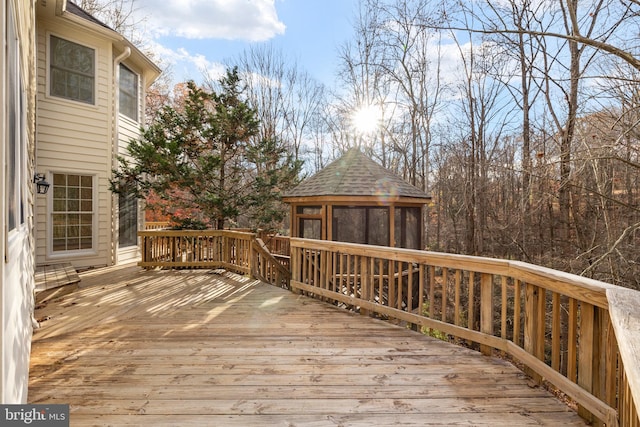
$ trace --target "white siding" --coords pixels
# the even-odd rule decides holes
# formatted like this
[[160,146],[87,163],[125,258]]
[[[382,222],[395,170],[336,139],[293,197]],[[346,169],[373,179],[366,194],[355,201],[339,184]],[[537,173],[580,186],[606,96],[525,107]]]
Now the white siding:
[[[18,184],[24,198],[24,222],[13,230],[7,233],[6,183],[8,182],[5,167],[0,167],[0,249],[3,259],[0,263],[0,359],[0,402],[6,404],[26,403],[27,397],[29,360],[32,330],[34,275],[33,240],[31,233],[33,225],[33,199],[31,177],[33,164],[34,116],[35,89],[33,71],[35,60],[35,48],[33,44],[34,22],[34,2],[10,1],[16,8],[16,19],[20,49],[19,54],[21,78],[24,90],[24,104],[25,114],[21,131],[24,136],[21,148],[26,157],[19,169]],[[0,97],[3,101],[0,105],[0,164],[4,166],[6,161],[8,92],[5,84],[7,77],[7,65],[5,61],[5,48],[0,54]],[[3,47],[7,43],[5,39],[8,15],[13,11],[7,8],[7,2],[1,1],[0,9],[0,40]]]
[[[51,181],[51,172],[94,175],[95,179],[97,203],[95,212],[97,229],[94,233],[94,253],[70,256],[51,253],[49,237],[51,194],[37,199],[36,248],[36,259],[38,264],[67,261],[78,267],[109,265],[112,261],[112,197],[108,188],[112,165],[113,103],[112,46],[110,41],[76,30],[61,19],[38,21],[37,41],[39,54],[37,64],[38,82],[37,168],[40,173],[47,173]],[[89,105],[48,95],[48,64],[47,59],[50,34],[95,49],[96,61],[96,82],[95,105]]]

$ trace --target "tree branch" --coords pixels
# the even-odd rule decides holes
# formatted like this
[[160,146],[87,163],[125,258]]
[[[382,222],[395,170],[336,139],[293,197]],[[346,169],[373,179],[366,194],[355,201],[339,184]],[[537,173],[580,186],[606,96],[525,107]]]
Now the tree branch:
[[440,31],[444,30],[455,31],[467,31],[478,34],[510,34],[519,35],[526,34],[531,36],[544,37],[552,37],[580,43],[611,54],[621,59],[640,72],[640,60],[629,52],[610,44],[606,43],[576,34],[570,35],[558,33],[537,31],[520,29],[515,30],[507,29],[476,29],[457,27],[422,24],[424,27]]
[[620,236],[609,249],[607,252],[602,255],[585,269],[582,271],[581,276],[584,276],[591,271],[612,253],[616,250],[616,249],[629,235],[629,234],[638,229],[640,229],[640,223],[636,223],[626,228]]

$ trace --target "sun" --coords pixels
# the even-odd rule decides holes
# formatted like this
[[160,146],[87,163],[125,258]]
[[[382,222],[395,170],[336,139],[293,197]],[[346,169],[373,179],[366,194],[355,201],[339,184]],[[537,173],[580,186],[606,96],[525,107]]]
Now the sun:
[[382,116],[382,112],[379,106],[373,105],[365,105],[357,109],[352,116],[352,122],[356,131],[361,134],[368,134],[373,133],[378,130]]

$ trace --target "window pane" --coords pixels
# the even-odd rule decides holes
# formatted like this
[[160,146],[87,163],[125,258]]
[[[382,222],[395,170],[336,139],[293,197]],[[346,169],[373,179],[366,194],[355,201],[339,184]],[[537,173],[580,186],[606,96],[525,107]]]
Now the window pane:
[[79,249],[79,243],[80,243],[79,239],[75,238],[70,238],[68,239],[67,240],[67,250],[75,250]]
[[62,238],[66,237],[66,233],[67,229],[65,226],[54,226],[53,229],[53,234],[54,238]]
[[[81,197],[83,200],[87,200],[91,201],[92,199],[92,189],[90,184],[88,188],[81,188]],[[84,183],[83,182],[83,187],[85,187]]]
[[[64,186],[66,185],[66,175],[60,174],[54,174],[53,177],[53,182],[54,186]],[[58,188],[61,190],[65,190],[65,188],[63,187]]]
[[53,239],[53,251],[65,251],[66,249],[66,240],[64,239]]
[[53,210],[56,211],[64,211],[65,209],[65,200],[61,200],[57,199],[54,198],[53,203]]
[[83,237],[91,237],[92,235],[92,227],[89,225],[82,225],[80,228],[80,236]]
[[91,214],[82,214],[80,215],[81,219],[81,223],[85,225],[91,225],[93,220],[93,215]]
[[79,200],[68,200],[67,203],[67,211],[78,211],[79,209]]
[[79,198],[79,188],[75,187],[68,187],[67,190],[67,198],[70,199],[78,200]]
[[92,249],[92,239],[90,238],[84,238],[79,242],[81,242],[81,246],[80,249],[83,250],[88,250]]

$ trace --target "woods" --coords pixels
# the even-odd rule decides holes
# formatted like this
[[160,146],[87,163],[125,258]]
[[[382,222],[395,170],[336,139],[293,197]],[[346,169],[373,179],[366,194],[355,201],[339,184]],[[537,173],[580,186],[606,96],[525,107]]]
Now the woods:
[[[583,275],[640,290],[640,224],[638,116],[639,47],[636,35],[640,9],[638,2],[570,0],[556,1],[360,0],[353,16],[353,36],[336,48],[338,63],[334,88],[322,84],[287,55],[268,43],[252,46],[228,61],[228,67],[237,67],[240,79],[246,84],[246,102],[256,113],[258,125],[254,141],[273,154],[269,162],[254,154],[252,174],[265,174],[258,182],[262,189],[277,188],[276,195],[323,167],[353,146],[358,146],[374,160],[434,197],[427,221],[426,249],[520,260]],[[276,200],[261,206],[270,219],[257,221],[281,230],[287,228],[284,209]],[[280,164],[293,165],[288,171],[301,171],[294,179],[291,175],[274,187]],[[365,131],[354,118],[364,111],[371,119]],[[259,197],[250,202],[258,211],[265,198]],[[255,219],[245,216],[243,224],[256,225]],[[204,86],[215,80],[207,74]],[[146,105],[157,105],[158,95]]]
[[365,137],[368,154],[435,197],[428,221],[428,249],[523,260],[635,288],[640,287],[637,249],[639,220],[637,114],[637,43],[631,35],[638,19],[636,3],[575,1],[549,2],[451,2],[363,0],[360,4],[354,41],[346,43],[342,52],[343,72],[339,75],[346,90],[342,99],[355,105],[364,102],[377,105],[385,112],[378,131]]

